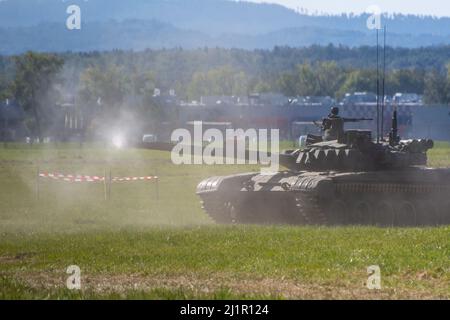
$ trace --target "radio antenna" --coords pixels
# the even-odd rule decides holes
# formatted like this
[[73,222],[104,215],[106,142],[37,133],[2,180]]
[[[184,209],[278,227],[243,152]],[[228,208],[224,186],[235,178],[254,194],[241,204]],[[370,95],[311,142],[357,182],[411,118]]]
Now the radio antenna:
[[386,68],[386,24],[383,29],[384,33],[383,53],[383,69],[382,88],[382,96],[381,115],[381,133],[382,139],[384,136],[384,123],[385,103],[385,88]]
[[379,30],[377,27],[376,32],[376,43],[377,41],[376,49],[376,53],[377,73],[377,85],[376,92],[377,90],[376,97],[377,119],[377,143],[381,142],[380,141],[380,119],[379,100],[380,91],[379,70]]

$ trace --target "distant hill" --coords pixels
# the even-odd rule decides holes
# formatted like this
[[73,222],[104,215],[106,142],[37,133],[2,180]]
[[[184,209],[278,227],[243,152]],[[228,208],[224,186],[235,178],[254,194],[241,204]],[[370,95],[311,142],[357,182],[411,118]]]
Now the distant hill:
[[12,54],[29,50],[52,52],[75,51],[86,51],[124,49],[143,50],[147,48],[165,48],[182,47],[191,48],[204,46],[208,41],[208,37],[198,32],[179,29],[167,24],[156,21],[143,21],[128,20],[118,23],[94,22],[88,23],[80,30],[68,31],[65,27],[55,23],[42,23],[35,27],[27,27],[0,29],[0,43],[4,44],[0,48],[0,54]]
[[[350,46],[373,45],[375,40],[374,32],[366,28],[367,15],[353,16],[312,16],[301,14],[279,5],[247,3],[242,1],[216,0],[73,0],[69,2],[60,0],[2,0],[0,6],[0,53],[7,54],[22,52],[29,49],[43,51],[81,51],[122,49],[169,48],[174,47],[193,48],[206,46],[233,47],[249,49],[260,48],[271,48],[275,46],[307,46],[313,44],[325,45],[330,43]],[[393,46],[414,47],[450,44],[450,18],[436,18],[398,15],[384,19],[389,31],[389,44]],[[82,31],[70,31],[65,28],[66,10],[69,4],[78,4],[82,11]]]
[[[356,31],[342,31],[316,27],[290,28],[259,35],[225,34],[218,36],[211,36],[201,32],[184,30],[158,21],[125,20],[121,22],[108,23],[104,22],[96,22],[86,23],[80,31],[68,31],[65,27],[55,23],[42,23],[36,27],[0,28],[0,54],[14,54],[30,50],[50,52],[79,51],[104,51],[117,49],[130,50],[139,50],[182,47],[188,49],[204,47],[214,47],[252,49],[271,49],[275,46],[281,46],[304,47],[316,44],[320,45],[339,44],[351,47],[366,45],[373,45],[375,41],[375,35]],[[400,47],[409,47],[439,45],[450,43],[450,36],[439,36],[425,35],[415,36],[409,35],[389,34],[389,45]]]

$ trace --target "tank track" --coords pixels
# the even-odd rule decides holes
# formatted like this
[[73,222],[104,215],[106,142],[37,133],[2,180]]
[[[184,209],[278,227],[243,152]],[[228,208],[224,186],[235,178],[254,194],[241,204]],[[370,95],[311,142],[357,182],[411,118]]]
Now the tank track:
[[431,200],[425,195],[416,199],[405,196],[403,200],[396,202],[392,200],[380,200],[375,194],[367,193],[354,195],[351,199],[345,198],[334,198],[327,202],[320,198],[314,193],[303,193],[293,192],[285,193],[281,199],[276,193],[254,193],[250,196],[244,192],[222,200],[216,195],[202,195],[202,207],[206,212],[216,223],[223,224],[253,223],[258,224],[286,224],[309,225],[368,225],[388,227],[432,226],[450,224],[450,201],[441,204],[435,200]]
[[[214,222],[221,224],[256,223],[274,223],[289,224],[312,225],[323,225],[329,223],[324,211],[317,198],[312,195],[308,195],[292,193],[283,200],[284,208],[280,209],[279,204],[282,202],[274,198],[273,193],[268,193],[264,195],[260,194],[252,195],[259,199],[251,199],[257,201],[266,200],[264,205],[259,206],[258,208],[247,206],[243,203],[243,199],[250,200],[243,195],[240,200],[236,195],[233,199],[219,199],[211,195],[203,196],[201,202],[202,208]],[[278,204],[278,206],[273,205],[271,206],[266,204],[269,203]]]
[[242,223],[259,224],[314,224],[323,223],[323,220],[314,219],[314,214],[308,208],[313,208],[310,205],[306,206],[306,202],[297,198],[292,194],[283,194],[282,200],[272,193],[255,193],[250,196],[245,193],[237,194],[224,200],[210,194],[201,196],[201,200],[202,207],[212,220],[220,224],[238,224]]

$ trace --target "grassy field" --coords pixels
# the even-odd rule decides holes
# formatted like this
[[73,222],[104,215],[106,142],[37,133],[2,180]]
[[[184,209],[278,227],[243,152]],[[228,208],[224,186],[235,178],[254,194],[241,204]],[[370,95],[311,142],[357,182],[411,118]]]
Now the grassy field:
[[[70,146],[42,147],[9,146],[0,150],[0,299],[67,299],[140,298],[157,299],[274,298],[278,299],[335,298],[367,299],[378,298],[437,298],[450,299],[450,227],[397,229],[359,227],[341,228],[274,226],[217,226],[202,212],[195,190],[197,183],[207,176],[259,170],[253,166],[173,166],[168,153],[144,150],[118,150],[89,146],[82,149]],[[160,175],[159,196],[156,200],[156,184],[147,182],[114,184],[111,191],[111,199],[104,201],[104,184],[71,184],[53,181],[41,181],[38,200],[36,196],[36,175],[38,168],[42,172],[72,173],[94,175],[133,176]],[[430,154],[430,166],[450,166],[450,144],[441,142]],[[77,264],[81,269],[82,291],[66,290],[66,268]],[[380,265],[382,290],[366,289],[367,266]]]

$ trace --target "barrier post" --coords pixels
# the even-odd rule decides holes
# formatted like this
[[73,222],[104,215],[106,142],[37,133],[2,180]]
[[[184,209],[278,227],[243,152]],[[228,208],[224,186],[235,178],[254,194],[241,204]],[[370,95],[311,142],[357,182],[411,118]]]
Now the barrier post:
[[159,180],[158,171],[159,170],[155,169],[155,175],[154,175],[156,178],[155,186],[155,190],[156,200],[159,200]]
[[104,177],[103,181],[104,191],[104,199],[106,202],[107,198],[107,182],[106,169],[104,169],[104,174],[103,178]]
[[39,200],[40,194],[40,189],[39,191],[40,187],[39,183],[40,175],[40,169],[38,164],[37,168],[36,177],[36,199]]
[[109,171],[108,186],[108,198],[111,199],[111,195],[112,183],[112,172],[111,167]]

